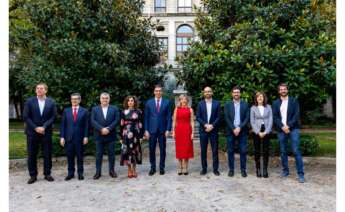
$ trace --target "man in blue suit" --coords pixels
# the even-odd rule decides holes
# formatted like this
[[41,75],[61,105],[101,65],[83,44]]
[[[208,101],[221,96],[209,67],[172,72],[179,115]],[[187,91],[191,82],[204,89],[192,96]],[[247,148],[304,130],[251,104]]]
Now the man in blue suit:
[[44,161],[44,173],[46,181],[54,181],[54,179],[51,175],[52,161],[52,135],[53,123],[55,119],[57,111],[56,106],[54,100],[45,96],[48,90],[48,86],[44,83],[39,83],[36,87],[36,97],[32,97],[28,99],[25,103],[23,113],[23,118],[25,122],[25,132],[27,136],[28,165],[28,167],[30,178],[28,181],[28,185],[34,183],[37,179],[37,157],[39,146],[42,146]]
[[110,95],[104,91],[100,96],[100,100],[101,104],[98,106],[93,107],[91,115],[91,123],[94,129],[94,137],[96,144],[96,173],[93,178],[96,180],[101,177],[102,159],[103,159],[104,147],[107,145],[108,149],[109,175],[113,178],[118,177],[114,169],[115,161],[115,142],[117,138],[116,135],[116,127],[120,119],[119,114],[119,109],[115,106],[109,105],[110,99]]
[[228,163],[229,169],[228,176],[233,178],[234,174],[234,150],[235,140],[238,140],[239,144],[240,159],[241,173],[242,177],[247,177],[246,168],[247,143],[248,137],[248,125],[250,118],[250,110],[247,103],[240,99],[241,91],[240,87],[236,86],[232,90],[232,94],[233,100],[226,103],[224,107],[225,119],[227,126],[226,130],[227,136],[227,145]]
[[301,184],[305,182],[303,167],[303,161],[301,153],[299,149],[300,139],[300,126],[299,122],[300,116],[300,110],[298,100],[292,97],[288,96],[288,87],[286,83],[281,83],[278,88],[280,98],[274,101],[272,105],[273,116],[273,120],[276,127],[278,138],[280,145],[281,160],[283,168],[281,176],[286,178],[289,174],[288,160],[287,149],[287,144],[289,137],[291,142],[291,148],[294,154],[296,163],[296,167],[298,176],[298,180]]
[[83,181],[83,159],[84,149],[83,145],[86,145],[88,142],[88,124],[89,126],[88,111],[79,105],[81,101],[81,97],[79,93],[72,93],[71,96],[71,101],[72,107],[64,109],[61,122],[60,129],[60,144],[65,147],[68,163],[68,174],[65,179],[66,181],[70,180],[74,178],[75,166],[75,155],[77,158],[77,165],[78,179]]
[[213,164],[213,173],[217,176],[221,175],[218,170],[219,165],[218,152],[218,136],[220,116],[220,109],[221,107],[219,101],[212,99],[213,92],[210,87],[205,87],[203,91],[204,99],[198,103],[197,112],[196,118],[200,125],[199,130],[200,136],[201,158],[202,169],[199,175],[205,175],[207,172],[207,155],[208,141],[210,140],[212,152]]
[[163,91],[161,85],[156,85],[154,89],[154,98],[150,99],[146,102],[144,113],[144,122],[145,136],[149,141],[149,151],[151,168],[149,172],[150,176],[154,175],[156,171],[156,158],[155,154],[156,150],[156,144],[158,140],[160,152],[160,162],[159,166],[160,170],[160,175],[164,175],[165,171],[166,143],[166,139],[170,131],[171,131],[172,113],[170,102],[169,100],[162,98]]

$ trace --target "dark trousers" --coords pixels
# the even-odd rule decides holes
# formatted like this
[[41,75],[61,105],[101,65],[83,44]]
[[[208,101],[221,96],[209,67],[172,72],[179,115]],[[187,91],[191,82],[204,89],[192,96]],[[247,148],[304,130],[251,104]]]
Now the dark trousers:
[[43,155],[44,163],[44,175],[49,175],[51,174],[52,162],[52,135],[47,134],[43,135],[40,135],[36,133],[32,134],[34,135],[27,135],[27,145],[28,161],[27,159],[29,175],[33,177],[38,175],[37,166],[37,155],[39,150],[39,146],[41,146]]
[[218,132],[209,132],[211,133],[204,132],[200,132],[200,138],[201,158],[201,162],[202,168],[203,170],[207,170],[207,157],[208,141],[210,140],[211,147],[212,151],[213,165],[213,169],[214,171],[218,171],[219,164],[218,153]]
[[234,156],[235,142],[237,139],[239,143],[240,163],[241,171],[246,171],[246,165],[247,157],[246,159],[247,153],[247,139],[248,137],[246,132],[242,132],[237,136],[235,136],[232,132],[231,134],[227,136],[227,148],[228,162],[229,170],[234,171],[234,160],[235,162]]
[[[263,157],[263,169],[266,170],[267,170],[269,158],[269,148],[270,144],[269,135],[266,135],[262,138],[260,138],[260,136],[256,134],[253,135],[254,145],[254,155],[256,167],[256,169],[260,169],[261,159],[261,154]],[[262,152],[261,150],[262,147]]]
[[166,138],[164,133],[163,133],[157,132],[159,133],[154,133],[150,134],[149,141],[149,153],[150,159],[151,169],[156,170],[156,146],[158,140],[160,152],[160,162],[159,166],[160,170],[164,170],[165,166],[166,150]]
[[96,173],[101,174],[102,169],[102,165],[103,157],[105,146],[107,146],[108,159],[109,167],[109,172],[114,172],[115,160],[115,141],[96,141]]
[[68,163],[68,174],[69,176],[73,176],[75,171],[75,156],[77,159],[77,171],[78,175],[83,175],[84,168],[83,167],[83,161],[84,147],[82,143],[84,141],[67,141],[65,145],[65,149],[67,157]]

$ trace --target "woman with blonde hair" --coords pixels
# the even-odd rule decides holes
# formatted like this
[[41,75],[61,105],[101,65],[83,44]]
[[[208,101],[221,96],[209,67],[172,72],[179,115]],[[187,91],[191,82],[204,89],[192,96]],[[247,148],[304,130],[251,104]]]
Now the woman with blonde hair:
[[177,171],[178,175],[188,175],[188,163],[189,159],[193,158],[193,147],[194,125],[194,114],[193,109],[188,106],[189,98],[183,94],[179,96],[179,106],[175,108],[173,116],[173,137],[175,138],[176,156],[178,163],[179,161]]

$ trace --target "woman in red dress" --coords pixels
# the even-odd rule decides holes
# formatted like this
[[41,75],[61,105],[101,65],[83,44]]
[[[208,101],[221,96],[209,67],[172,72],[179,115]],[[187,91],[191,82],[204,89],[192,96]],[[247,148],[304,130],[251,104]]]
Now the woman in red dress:
[[193,109],[188,106],[188,101],[189,101],[187,96],[183,94],[179,96],[179,106],[175,109],[173,117],[173,137],[175,138],[176,156],[179,162],[177,170],[178,175],[188,175],[188,160],[193,158],[193,146],[194,124],[194,116]]

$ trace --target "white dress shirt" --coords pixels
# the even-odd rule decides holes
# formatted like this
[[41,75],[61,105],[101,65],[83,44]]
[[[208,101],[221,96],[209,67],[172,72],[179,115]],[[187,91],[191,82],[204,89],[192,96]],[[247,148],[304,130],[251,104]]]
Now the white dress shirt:
[[[261,116],[263,117],[264,113],[264,106],[260,105],[259,104],[258,108]],[[264,123],[263,119],[262,122],[263,123]]]
[[39,107],[41,117],[42,116],[45,104],[45,102],[46,98],[41,99],[43,98],[38,98],[37,96]]
[[103,115],[104,115],[104,119],[106,119],[108,109],[108,105],[107,107],[102,107]]
[[207,114],[207,122],[209,123],[211,115],[212,109],[212,99],[210,100],[205,100],[206,104]]
[[284,126],[287,125],[287,116],[288,102],[288,98],[284,99],[283,98],[282,103],[280,109],[282,119],[282,123]]

